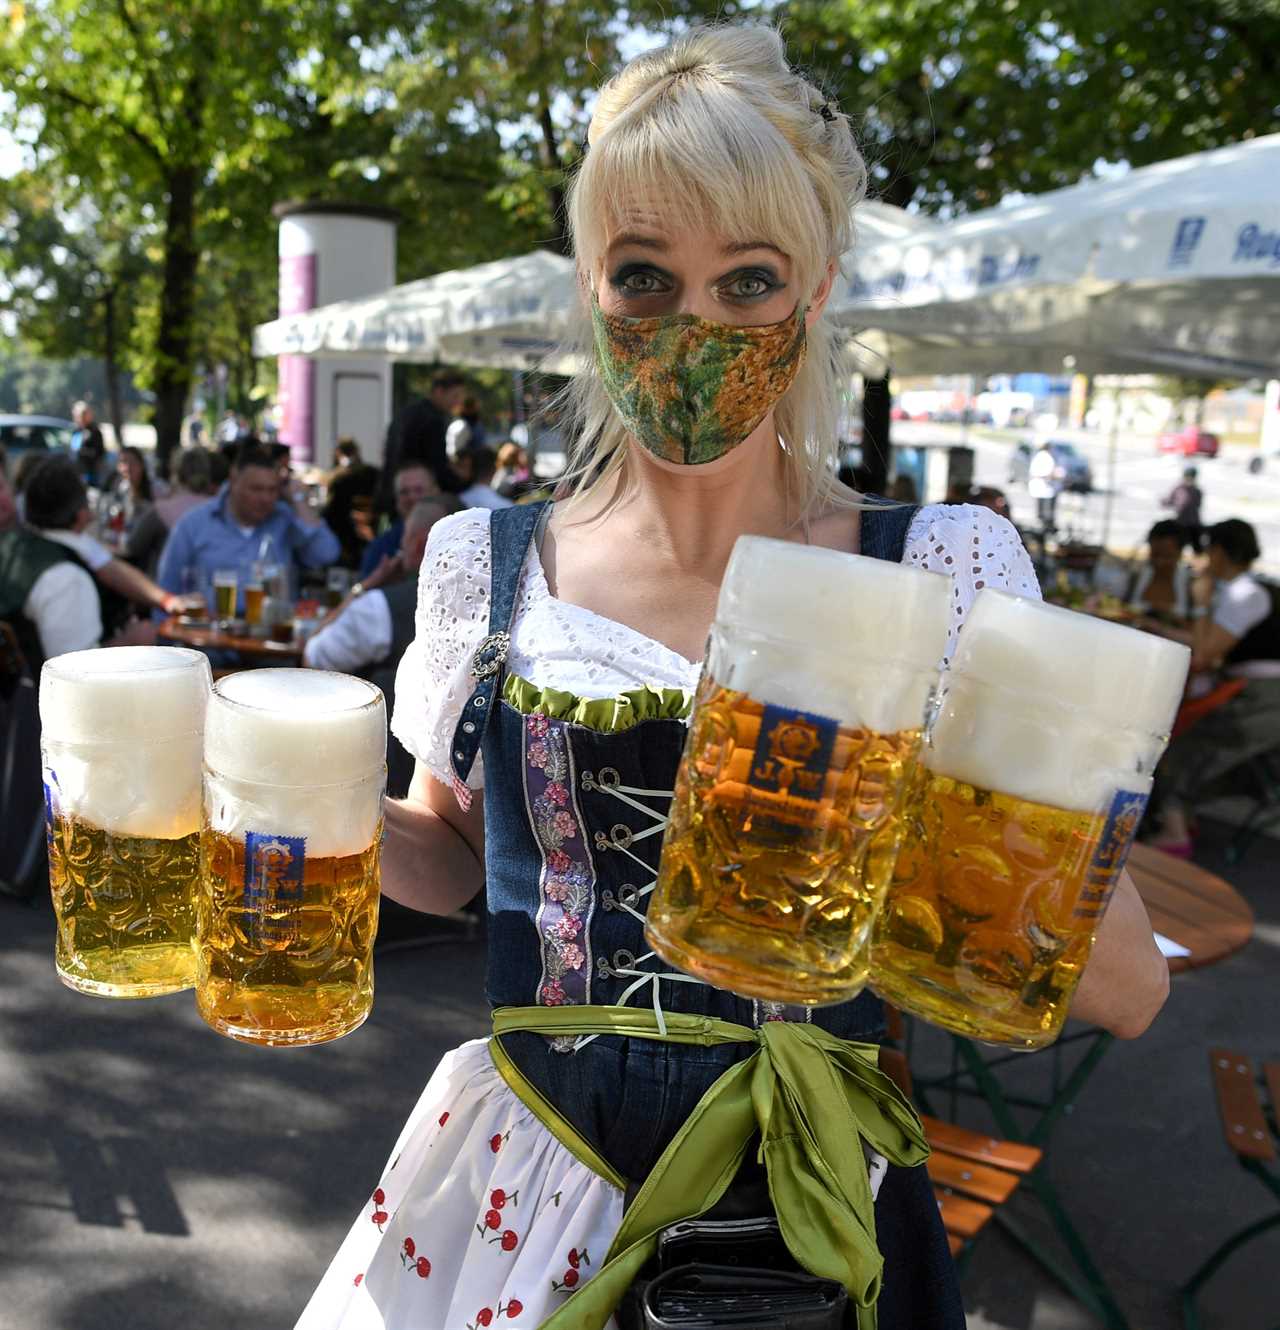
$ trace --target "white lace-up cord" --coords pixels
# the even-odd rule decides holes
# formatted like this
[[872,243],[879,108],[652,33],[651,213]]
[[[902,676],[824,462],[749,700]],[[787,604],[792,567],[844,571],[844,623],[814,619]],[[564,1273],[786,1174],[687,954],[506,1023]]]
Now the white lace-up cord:
[[[667,1027],[660,1000],[660,980],[707,985],[704,981],[677,971],[646,971],[635,968],[645,961],[658,959],[652,950],[636,958],[632,966],[612,968],[608,971],[611,976],[633,980],[613,1005],[622,1007],[627,1005],[631,997],[647,984],[651,985],[652,1006],[660,1033],[665,1036]],[[671,799],[676,793],[672,790],[654,790],[604,783],[593,777],[590,781],[590,788],[609,794],[639,812],[654,820],[654,825],[641,832],[629,832],[630,844],[664,831],[669,823],[669,815],[658,813],[632,796]],[[613,907],[623,910],[643,924],[646,920],[646,915],[620,899],[615,899]],[[610,836],[607,843],[611,849],[620,850],[642,866],[649,867],[642,859]],[[644,886],[635,890],[637,899],[648,896],[658,884],[655,878]],[[582,1049],[599,1035],[580,1036],[573,1045],[573,1052]]]

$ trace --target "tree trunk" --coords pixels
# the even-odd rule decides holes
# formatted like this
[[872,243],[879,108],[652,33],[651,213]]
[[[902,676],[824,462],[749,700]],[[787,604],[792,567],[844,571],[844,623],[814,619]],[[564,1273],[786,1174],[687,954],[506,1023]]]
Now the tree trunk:
[[549,176],[548,191],[556,234],[548,246],[557,253],[569,257],[571,252],[568,231],[567,209],[562,167],[550,106],[545,97],[540,102],[539,121],[542,132],[540,151],[542,163]]
[[193,313],[199,258],[195,235],[196,195],[200,172],[194,165],[173,168],[167,182],[168,199],[164,240],[164,265],[159,324],[155,346],[157,455],[163,470],[167,468],[169,455],[179,446],[182,422],[192,379]]
[[863,431],[862,436],[862,464],[865,469],[867,489],[872,493],[884,494],[887,487],[891,443],[890,438],[890,381],[887,375],[881,378],[865,379],[862,406]]
[[104,366],[110,418],[115,434],[118,449],[124,445],[123,433],[124,417],[121,394],[118,357],[117,318],[117,288],[109,286],[103,298],[104,336]]

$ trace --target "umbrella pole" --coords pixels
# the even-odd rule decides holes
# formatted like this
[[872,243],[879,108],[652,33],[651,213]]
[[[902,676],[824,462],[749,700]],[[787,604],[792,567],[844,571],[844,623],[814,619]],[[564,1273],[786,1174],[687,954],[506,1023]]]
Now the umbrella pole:
[[1118,389],[1115,396],[1108,445],[1107,480],[1107,491],[1104,512],[1102,538],[1101,543],[1104,551],[1108,549],[1113,505],[1115,495],[1120,407],[1120,394]]

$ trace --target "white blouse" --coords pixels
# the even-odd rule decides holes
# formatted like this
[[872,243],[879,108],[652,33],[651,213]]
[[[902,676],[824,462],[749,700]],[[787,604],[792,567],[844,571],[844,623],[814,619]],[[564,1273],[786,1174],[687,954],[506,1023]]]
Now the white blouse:
[[[460,713],[474,687],[469,668],[474,652],[489,631],[491,571],[488,509],[469,509],[442,520],[432,528],[420,573],[415,638],[398,667],[392,731],[408,751],[444,784],[451,784],[449,752]],[[633,628],[552,596],[537,550],[533,548],[523,568],[506,667],[538,687],[553,687],[587,699],[607,697],[641,687],[694,689],[701,666]],[[967,505],[930,505],[916,513],[907,533],[903,564],[953,576],[952,620],[947,656],[977,591],[986,585],[1037,599],[1041,598],[1033,568],[1014,526],[986,508]],[[483,787],[482,762],[478,758],[466,783],[476,791]]]

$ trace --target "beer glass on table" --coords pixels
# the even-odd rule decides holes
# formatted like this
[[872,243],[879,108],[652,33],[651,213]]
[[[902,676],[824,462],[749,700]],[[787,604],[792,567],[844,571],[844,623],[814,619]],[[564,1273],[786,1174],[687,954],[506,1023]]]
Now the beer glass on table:
[[138,646],[88,650],[53,657],[43,666],[39,688],[51,890],[57,923],[55,962],[60,980],[79,991],[105,997],[136,998],[191,988],[196,974],[193,936],[201,799],[201,749],[211,670],[203,653],[179,648]]
[[366,681],[342,674],[300,669],[259,669],[219,679],[211,694],[205,745],[204,809],[197,902],[197,1007],[214,1029],[241,1041],[271,1045],[303,1045],[333,1040],[358,1027],[370,1012],[373,992],[372,951],[378,916],[386,735],[385,707],[381,691]]
[[646,939],[659,955],[697,977],[745,996],[810,1005],[846,1000],[865,984],[869,930],[887,884],[900,833],[898,813],[945,648],[949,617],[950,579],[879,560],[755,537],[738,540],[723,582],[662,851],[658,880],[647,914]]
[[1055,1040],[1090,952],[1097,928],[1123,868],[1183,691],[1190,651],[1182,645],[1082,614],[987,589],[979,592],[961,634],[906,808],[907,829],[885,904],[873,933],[871,987],[895,1005],[955,1032],[993,1043],[1034,1050]]
[[214,571],[212,578],[215,605],[214,610],[216,620],[224,627],[234,621],[236,617],[239,574],[237,569],[219,569]]
[[260,565],[253,565],[246,583],[244,592],[245,610],[245,620],[251,631],[260,628],[265,630],[264,615],[264,606],[267,596],[265,575]]

